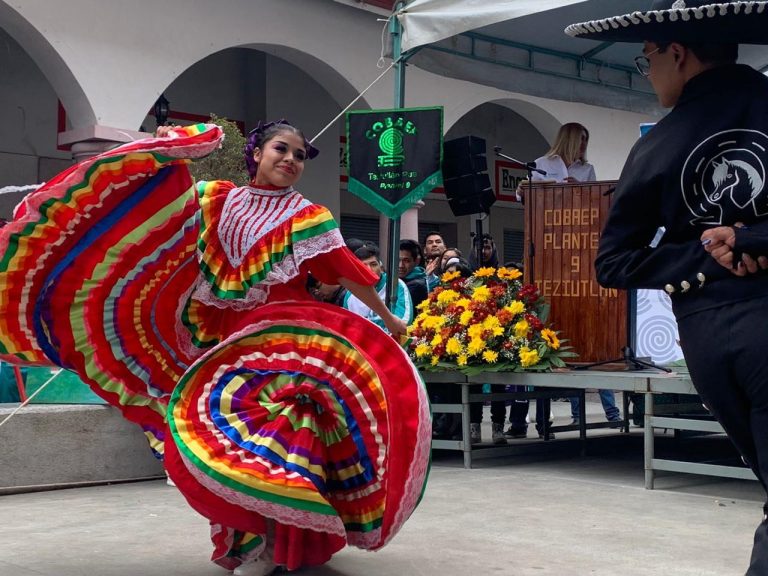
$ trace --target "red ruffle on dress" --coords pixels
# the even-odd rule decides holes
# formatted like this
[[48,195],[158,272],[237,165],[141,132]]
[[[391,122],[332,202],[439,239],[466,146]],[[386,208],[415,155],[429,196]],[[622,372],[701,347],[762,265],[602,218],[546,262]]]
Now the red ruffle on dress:
[[367,549],[381,548],[416,508],[427,479],[431,433],[429,409],[422,381],[404,351],[377,326],[345,310],[311,301],[305,287],[308,272],[327,284],[344,277],[363,285],[373,285],[377,279],[347,250],[331,214],[293,190],[239,188],[228,182],[207,182],[193,189],[184,159],[204,155],[219,145],[219,127],[201,125],[175,131],[177,138],[148,140],[123,146],[70,169],[28,198],[17,220],[0,230],[0,301],[7,313],[0,321],[0,359],[54,364],[74,370],[103,397],[146,429],[156,449],[161,450],[167,415],[166,467],[189,503],[213,523],[214,561],[230,569],[259,555],[267,547],[275,562],[292,568],[322,563],[347,543]]

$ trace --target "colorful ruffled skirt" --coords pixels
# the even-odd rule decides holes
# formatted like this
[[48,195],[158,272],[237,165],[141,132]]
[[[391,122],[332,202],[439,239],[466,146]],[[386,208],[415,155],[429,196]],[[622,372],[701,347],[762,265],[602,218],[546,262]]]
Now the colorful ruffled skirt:
[[428,473],[431,432],[429,409],[423,382],[404,351],[375,325],[342,309],[310,301],[262,305],[239,316],[239,331],[206,352],[197,347],[188,325],[188,300],[199,277],[196,253],[199,224],[197,199],[187,167],[188,158],[203,156],[219,146],[219,128],[201,125],[180,130],[176,139],[148,140],[125,145],[69,169],[26,198],[13,220],[0,233],[0,359],[21,364],[55,364],[76,372],[96,393],[144,428],[155,451],[164,452],[167,470],[189,503],[213,524],[214,561],[230,569],[268,550],[274,562],[291,568],[322,563],[346,544],[374,550],[386,544],[414,511],[423,493]]

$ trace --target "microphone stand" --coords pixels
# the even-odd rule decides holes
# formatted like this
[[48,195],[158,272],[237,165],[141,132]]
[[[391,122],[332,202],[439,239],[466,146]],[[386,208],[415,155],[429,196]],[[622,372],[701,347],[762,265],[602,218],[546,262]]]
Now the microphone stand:
[[[507,160],[526,170],[528,183],[528,194],[531,198],[533,188],[532,181],[532,173],[536,172],[546,177],[547,172],[536,167],[536,162],[522,162],[512,157],[502,153],[500,145],[493,148],[496,156]],[[533,236],[533,214],[529,207],[528,212],[527,226],[529,235],[528,250],[529,262],[525,268],[524,272],[528,279],[528,284],[533,284],[535,280],[534,271],[534,260],[535,254]],[[523,197],[522,203],[525,202]]]

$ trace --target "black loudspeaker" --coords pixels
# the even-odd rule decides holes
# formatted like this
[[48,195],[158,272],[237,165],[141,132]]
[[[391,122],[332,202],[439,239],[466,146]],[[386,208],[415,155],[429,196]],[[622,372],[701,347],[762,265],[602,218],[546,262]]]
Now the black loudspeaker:
[[486,148],[485,139],[474,136],[466,136],[443,142],[443,173],[444,179],[449,179],[476,173],[487,171]]
[[490,185],[490,180],[488,174],[472,174],[444,181],[444,188],[451,210],[455,216],[460,216],[479,213],[487,213],[496,200],[494,192]]

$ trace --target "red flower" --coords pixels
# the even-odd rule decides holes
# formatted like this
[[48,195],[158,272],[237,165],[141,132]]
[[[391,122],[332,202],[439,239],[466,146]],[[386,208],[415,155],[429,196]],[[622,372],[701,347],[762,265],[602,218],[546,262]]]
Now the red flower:
[[531,314],[527,313],[524,316],[530,325],[532,330],[537,331],[541,331],[544,327],[543,323],[541,322],[539,318]]

